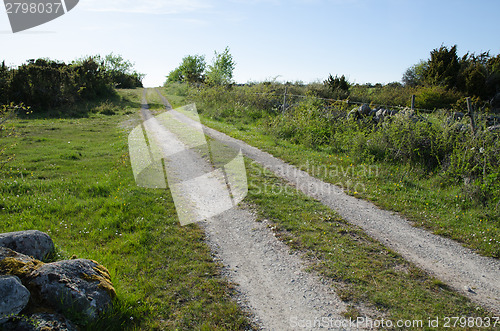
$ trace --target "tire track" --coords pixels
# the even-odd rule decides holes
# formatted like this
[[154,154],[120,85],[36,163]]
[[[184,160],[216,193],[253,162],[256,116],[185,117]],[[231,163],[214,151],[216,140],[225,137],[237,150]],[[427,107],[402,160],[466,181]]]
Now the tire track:
[[[450,239],[433,234],[423,229],[412,226],[410,222],[395,213],[383,210],[379,208],[370,202],[347,195],[337,186],[324,182],[285,162],[242,141],[205,126],[203,126],[205,134],[233,148],[241,149],[244,154],[275,174],[284,179],[304,193],[336,211],[343,218],[351,223],[360,227],[369,235],[440,280],[444,282],[463,295],[494,313],[500,313],[500,260],[481,256],[469,249]],[[189,123],[190,120],[177,113],[178,119]]]
[[[254,321],[262,330],[283,330],[300,329],[299,324],[327,319],[329,323],[324,323],[313,329],[327,329],[338,330],[343,323],[350,329],[349,323],[340,314],[346,310],[346,305],[338,297],[333,289],[312,273],[305,271],[306,265],[299,255],[291,252],[288,247],[276,238],[265,222],[257,222],[254,214],[245,208],[237,206],[199,224],[205,229],[207,242],[216,256],[225,265],[224,272],[232,282],[237,283],[239,303],[254,315]],[[177,169],[189,173],[205,173],[213,171],[213,167],[202,157],[192,151],[183,155],[183,160],[172,162]],[[173,134],[153,118],[147,106],[146,94],[144,94],[141,112],[145,127],[154,128],[155,132],[150,132],[151,136],[156,135],[166,150],[170,149],[168,137]],[[180,113],[170,110],[177,119],[185,119]]]

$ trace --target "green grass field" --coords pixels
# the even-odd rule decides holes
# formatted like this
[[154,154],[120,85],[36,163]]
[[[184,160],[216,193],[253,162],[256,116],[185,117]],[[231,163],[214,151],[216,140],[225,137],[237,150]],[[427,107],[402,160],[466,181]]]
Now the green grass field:
[[[245,315],[231,298],[232,285],[223,279],[204,240],[204,234],[197,225],[180,227],[169,190],[140,188],[136,186],[129,160],[127,141],[128,132],[139,123],[137,103],[114,100],[95,106],[88,117],[64,119],[54,117],[17,119],[8,124],[16,127],[17,137],[3,138],[0,143],[15,145],[6,152],[14,158],[0,170],[0,232],[36,229],[49,233],[56,244],[60,260],[75,257],[97,260],[108,268],[118,295],[114,310],[97,323],[87,326],[88,330],[158,329],[203,330],[230,330],[247,329],[250,325]],[[123,91],[125,97],[136,100],[143,90]],[[98,113],[107,110],[115,114],[111,116]]]

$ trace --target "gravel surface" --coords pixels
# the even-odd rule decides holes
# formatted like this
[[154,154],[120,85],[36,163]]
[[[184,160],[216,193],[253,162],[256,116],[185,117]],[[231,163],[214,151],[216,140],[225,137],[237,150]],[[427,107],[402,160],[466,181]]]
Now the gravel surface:
[[[332,287],[311,272],[304,271],[307,265],[299,255],[291,252],[287,246],[277,239],[267,222],[257,222],[256,217],[251,211],[240,205],[198,224],[204,228],[207,240],[216,257],[224,266],[223,271],[230,281],[236,284],[238,303],[250,313],[255,324],[262,330],[274,330],[327,329],[338,330],[340,325],[346,327],[341,329],[352,329],[351,325],[340,314],[346,310],[346,306],[338,297]],[[182,153],[182,160],[169,160],[168,156],[171,149],[180,143],[180,139],[173,138],[171,132],[151,115],[143,99],[142,117],[145,121],[142,126],[147,130],[149,140],[161,144],[166,162],[165,168],[172,167],[171,173],[178,172],[179,177],[196,174],[213,172],[214,168],[207,162],[207,158],[197,154],[195,150]],[[176,112],[177,118],[193,121]],[[214,181],[206,185],[219,185]]]
[[[225,266],[228,277],[237,284],[242,306],[248,307],[263,330],[289,330],[299,322],[303,323],[327,317],[330,321],[341,320],[340,314],[346,309],[345,305],[334,293],[331,288],[314,275],[304,271],[305,262],[296,254],[291,254],[287,246],[277,240],[265,222],[256,222],[253,214],[240,206],[227,211],[202,223],[207,235],[207,240],[218,258]],[[472,300],[495,313],[500,313],[500,260],[481,256],[453,241],[415,227],[408,221],[395,213],[382,210],[369,202],[346,195],[339,187],[323,182],[269,154],[238,140],[203,125],[205,134],[235,149],[240,149],[247,156],[287,181],[309,196],[316,199],[336,211],[346,220],[360,227],[368,234]],[[172,117],[189,124],[192,120],[173,110]]]
[[476,303],[495,313],[500,313],[500,260],[481,256],[471,250],[450,239],[435,235],[423,229],[414,227],[409,221],[393,212],[382,210],[370,202],[353,197],[344,193],[342,189],[334,185],[326,183],[271,155],[247,144],[210,128],[204,127],[205,133],[209,136],[235,148],[240,148],[246,156],[254,160],[280,177],[286,180],[307,195],[320,201],[337,212],[347,221],[360,227],[369,235],[447,284]]

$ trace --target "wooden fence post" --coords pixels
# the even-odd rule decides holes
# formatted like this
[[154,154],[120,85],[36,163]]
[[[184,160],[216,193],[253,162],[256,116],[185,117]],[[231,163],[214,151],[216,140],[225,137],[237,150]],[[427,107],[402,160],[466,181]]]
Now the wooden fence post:
[[286,109],[286,105],[287,93],[287,88],[285,85],[285,89],[284,96],[283,105],[282,112],[284,113]]
[[411,98],[411,110],[413,111],[415,108],[415,100],[416,96],[414,95],[412,95]]
[[472,104],[471,99],[470,97],[467,97],[467,102],[468,114],[466,114],[470,117],[471,125],[471,129],[474,136],[476,133],[476,125],[474,116],[474,112]]

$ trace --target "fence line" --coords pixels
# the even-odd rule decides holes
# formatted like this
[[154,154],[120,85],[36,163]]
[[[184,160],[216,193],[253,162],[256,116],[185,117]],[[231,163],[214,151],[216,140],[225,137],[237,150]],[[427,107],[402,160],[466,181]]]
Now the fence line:
[[[285,90],[284,94],[272,92],[244,92],[246,93],[258,95],[269,95],[277,97],[283,96],[283,112],[285,109],[286,101],[288,96],[296,97],[301,98],[312,98],[332,102],[339,102],[348,104],[359,105],[367,104],[377,108],[399,109],[403,110],[409,107],[399,105],[395,106],[380,104],[373,104],[372,102],[366,103],[368,102],[362,102],[352,101],[348,99],[342,100],[327,98],[323,98],[315,96],[300,95],[289,93],[287,93],[287,89],[285,86]],[[418,112],[431,113],[435,111],[433,110],[426,109],[420,108],[415,108],[415,95],[412,95],[411,100],[411,105],[410,109]],[[235,91],[226,91],[232,93],[238,93]]]

